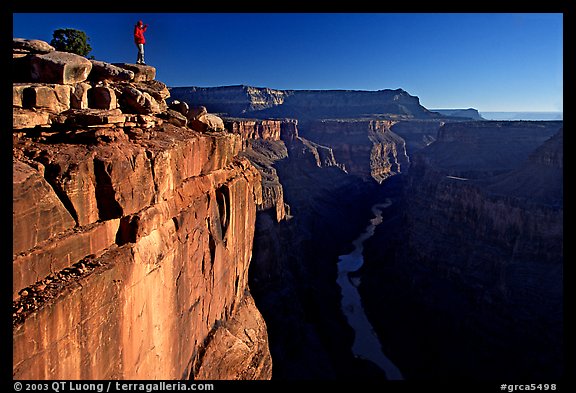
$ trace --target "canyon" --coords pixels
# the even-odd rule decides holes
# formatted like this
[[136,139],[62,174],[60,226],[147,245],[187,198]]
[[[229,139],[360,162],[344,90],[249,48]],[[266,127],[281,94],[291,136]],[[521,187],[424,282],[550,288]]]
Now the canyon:
[[399,204],[385,211],[385,221],[365,244],[365,263],[359,290],[363,297],[365,309],[377,332],[387,338],[386,350],[408,379],[447,379],[454,375],[471,379],[494,380],[510,378],[539,379],[560,379],[563,374],[563,133],[562,122],[476,122],[446,124],[440,129],[435,143],[413,155],[410,172],[390,190],[392,199]]
[[[562,375],[563,121],[484,121],[474,109],[430,111],[404,90],[278,90],[248,86],[170,87],[155,79],[156,70],[150,66],[101,62],[63,54],[36,40],[14,39],[13,130],[13,378],[18,379],[182,379],[371,380],[385,381],[402,375],[406,380],[463,378],[478,379],[523,378],[557,379]],[[382,350],[399,371],[389,375],[377,364],[354,353],[355,332],[341,308],[338,258],[356,251],[354,243],[374,216],[371,208],[385,203],[369,238],[363,239],[363,267],[340,274],[354,285]]]
[[[291,105],[278,91],[272,100],[265,90],[254,87],[201,88],[201,97],[223,116],[230,113],[247,118],[265,117],[272,113],[298,119],[299,136],[331,150],[328,167],[319,161],[305,173],[289,147],[273,165],[292,217],[284,223],[263,215],[258,217],[251,288],[268,324],[276,379],[386,378],[381,369],[353,355],[354,332],[333,305],[340,297],[335,286],[338,256],[350,253],[353,240],[359,235],[370,216],[370,206],[391,198],[395,203],[383,212],[384,220],[364,249],[365,266],[347,276],[357,281],[366,313],[379,337],[382,348],[408,380],[466,378],[482,380],[521,377],[560,378],[563,372],[563,325],[562,308],[563,222],[562,121],[484,121],[475,110],[445,110],[420,116],[392,113],[383,105],[378,112],[372,104],[338,112],[339,101],[329,111],[323,101],[334,103],[332,92],[315,92],[320,108]],[[223,92],[234,97],[234,104],[227,107]],[[340,177],[355,185],[339,187]],[[185,93],[180,97],[190,97],[190,88],[178,88]],[[308,183],[313,172],[324,173]]]

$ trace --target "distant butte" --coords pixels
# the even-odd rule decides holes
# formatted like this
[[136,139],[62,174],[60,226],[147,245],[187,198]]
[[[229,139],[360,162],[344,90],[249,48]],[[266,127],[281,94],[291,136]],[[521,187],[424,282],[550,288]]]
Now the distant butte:
[[442,116],[431,112],[421,105],[418,98],[401,89],[392,90],[388,89],[375,91],[351,90],[279,90],[240,85],[238,86],[206,87],[170,87],[171,95],[174,99],[183,100],[194,105],[201,103],[213,112],[222,113],[228,116],[255,117],[260,118],[281,117],[296,118],[300,120],[323,118],[354,118],[380,116],[388,119],[427,118],[437,118]]

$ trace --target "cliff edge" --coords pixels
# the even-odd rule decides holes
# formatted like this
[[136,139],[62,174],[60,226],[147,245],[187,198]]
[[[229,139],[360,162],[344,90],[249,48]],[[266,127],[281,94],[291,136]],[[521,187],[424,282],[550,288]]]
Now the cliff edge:
[[225,131],[221,119],[198,108],[169,107],[165,100],[170,95],[166,85],[155,79],[155,67],[141,65],[105,63],[54,50],[46,42],[14,38],[13,135],[13,378],[18,379],[271,379],[272,365],[265,322],[253,302],[248,286],[248,269],[252,255],[256,209],[262,198],[261,175],[241,154],[242,137]]

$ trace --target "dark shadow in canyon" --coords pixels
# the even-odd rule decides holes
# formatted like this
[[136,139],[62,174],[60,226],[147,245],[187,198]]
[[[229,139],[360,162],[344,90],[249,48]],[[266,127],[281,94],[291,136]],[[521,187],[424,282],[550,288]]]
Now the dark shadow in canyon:
[[[366,312],[380,338],[383,352],[392,359],[408,380],[444,380],[455,378],[478,380],[511,379],[556,380],[563,375],[562,335],[562,200],[557,197],[562,188],[560,141],[550,142],[552,148],[540,148],[561,127],[561,123],[549,123],[541,130],[529,130],[534,124],[508,124],[510,140],[519,142],[500,149],[493,147],[502,141],[492,128],[505,126],[487,123],[477,126],[487,139],[469,146],[467,140],[452,153],[443,149],[453,142],[442,141],[414,156],[416,160],[409,172],[387,178],[381,185],[349,174],[334,166],[322,167],[307,165],[289,154],[274,163],[292,217],[277,224],[272,211],[261,211],[258,216],[253,261],[250,272],[250,288],[268,325],[271,352],[274,360],[273,379],[386,379],[373,363],[355,358],[351,351],[354,334],[340,311],[340,291],[335,283],[337,257],[350,251],[351,243],[365,227],[373,204],[390,197],[395,204],[384,211],[384,221],[365,245],[365,266],[354,275],[360,278],[360,291]],[[526,178],[530,173],[540,179],[522,187],[509,186]],[[483,158],[472,168],[466,163],[480,154]],[[469,125],[455,126],[454,136]],[[432,126],[426,123],[424,131],[429,133]],[[469,158],[458,157],[458,149]],[[541,196],[542,186],[550,190]]]
[[450,116],[424,108],[417,98],[400,89],[375,91],[293,91],[243,86],[228,86],[213,88],[184,87],[171,90],[174,97],[228,115],[255,119],[298,119],[300,138],[293,120],[291,137],[248,140],[246,154],[263,175],[264,205],[258,213],[253,257],[250,269],[250,288],[267,323],[274,366],[272,378],[287,380],[308,379],[385,378],[373,364],[352,357],[353,333],[340,309],[340,294],[336,279],[338,255],[349,253],[352,241],[366,228],[372,204],[391,198],[394,204],[383,212],[385,221],[365,244],[363,268],[355,274],[365,311],[381,341],[383,352],[395,363],[407,380],[448,380],[462,378],[477,380],[556,380],[564,375],[563,342],[563,138],[561,121],[484,121],[472,109],[470,118]]

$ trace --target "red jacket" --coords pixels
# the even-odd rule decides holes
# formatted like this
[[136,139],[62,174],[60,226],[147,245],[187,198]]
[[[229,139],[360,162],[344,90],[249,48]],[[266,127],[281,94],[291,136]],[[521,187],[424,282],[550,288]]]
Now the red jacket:
[[147,29],[147,25],[142,26],[144,27],[139,27],[138,23],[134,29],[134,39],[136,44],[145,44],[145,40],[144,33]]

